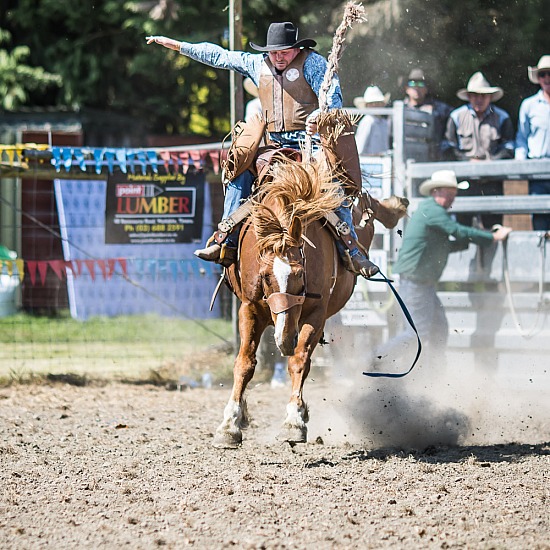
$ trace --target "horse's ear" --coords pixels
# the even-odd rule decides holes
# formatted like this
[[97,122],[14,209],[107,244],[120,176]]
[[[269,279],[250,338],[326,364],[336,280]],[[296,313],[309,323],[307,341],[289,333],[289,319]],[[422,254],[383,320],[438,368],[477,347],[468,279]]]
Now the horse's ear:
[[295,216],[292,220],[289,230],[289,233],[292,238],[298,242],[300,242],[302,233],[302,223],[299,217]]

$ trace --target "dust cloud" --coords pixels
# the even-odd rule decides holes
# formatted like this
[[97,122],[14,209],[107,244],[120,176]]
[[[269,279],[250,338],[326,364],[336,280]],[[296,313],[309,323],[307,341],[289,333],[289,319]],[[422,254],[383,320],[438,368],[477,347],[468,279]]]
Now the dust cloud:
[[[373,345],[373,341],[358,346],[358,337],[350,339],[350,334],[332,327],[333,350],[324,350],[317,361],[333,384],[330,398],[325,398],[326,411],[314,427],[325,439],[336,441],[363,442],[368,448],[397,448],[405,450],[425,450],[431,446],[486,445],[513,443],[536,444],[550,440],[550,371],[541,355],[523,351],[505,361],[495,361],[495,352],[489,349],[474,354],[471,350],[448,349],[445,362],[436,364],[428,350],[422,353],[420,360],[412,372],[403,378],[370,378],[361,374],[371,366],[366,344]],[[413,345],[407,354],[395,361],[388,357],[377,365],[379,372],[405,372],[412,363],[416,349]],[[336,346],[346,351],[333,352]]]

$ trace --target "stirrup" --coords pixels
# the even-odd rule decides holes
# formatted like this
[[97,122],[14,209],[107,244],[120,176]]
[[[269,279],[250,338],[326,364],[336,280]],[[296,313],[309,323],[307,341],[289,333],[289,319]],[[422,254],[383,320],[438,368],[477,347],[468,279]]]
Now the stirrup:
[[367,279],[368,279],[379,273],[380,269],[363,254],[358,254],[352,258],[350,255],[349,250],[345,250],[345,252],[341,255],[345,268],[349,271],[357,275],[360,275]]

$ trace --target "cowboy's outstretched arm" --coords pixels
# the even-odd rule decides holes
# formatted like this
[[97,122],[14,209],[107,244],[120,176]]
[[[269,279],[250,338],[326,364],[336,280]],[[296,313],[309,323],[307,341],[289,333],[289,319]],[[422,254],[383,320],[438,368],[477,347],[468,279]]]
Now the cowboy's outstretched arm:
[[191,43],[183,41],[178,41],[162,36],[146,36],[147,44],[156,43],[177,51],[181,54],[201,63],[217,68],[236,71],[246,77],[250,77],[254,82],[258,81],[261,64],[263,60],[263,55],[259,54],[252,54],[241,51],[233,51],[227,50],[215,44],[207,42],[199,43]]

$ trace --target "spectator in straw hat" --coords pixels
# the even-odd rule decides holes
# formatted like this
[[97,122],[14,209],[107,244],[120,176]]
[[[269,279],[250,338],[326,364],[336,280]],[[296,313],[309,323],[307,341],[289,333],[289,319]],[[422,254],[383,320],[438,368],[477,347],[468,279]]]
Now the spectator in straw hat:
[[[356,131],[355,138],[359,155],[380,155],[386,153],[390,147],[390,122],[389,117],[383,115],[365,114],[359,123]],[[362,96],[354,98],[354,104],[358,109],[373,108],[381,108],[386,106],[390,98],[390,93],[383,94],[379,87],[375,86],[368,86]]]
[[[480,72],[476,72],[469,80],[466,88],[459,89],[456,96],[468,103],[452,111],[448,119],[444,144],[447,158],[451,160],[472,161],[506,159],[514,157],[514,131],[512,122],[508,113],[494,105],[504,94],[502,88],[490,85],[485,76]],[[479,180],[461,195],[503,195],[503,182],[492,180]],[[502,222],[502,214],[484,214],[480,216],[482,227],[488,228]],[[460,216],[459,221],[470,224],[473,216]]]
[[[525,99],[521,104],[519,112],[518,131],[516,137],[516,143],[515,158],[522,159],[550,158],[550,55],[543,55],[535,67],[528,67],[528,77],[531,82],[540,86],[540,90],[535,94]],[[550,180],[529,180],[529,194],[535,195],[544,194],[550,195]],[[532,214],[533,230],[550,231],[550,214]]]
[[431,154],[432,160],[441,160],[441,144],[444,138],[447,120],[452,108],[447,104],[434,98],[431,92],[431,87],[426,76],[424,71],[420,68],[413,68],[410,72],[406,82],[404,104],[407,108],[418,110],[431,114],[434,122],[434,134],[435,146]]
[[[512,228],[500,226],[492,232],[463,225],[455,221],[448,212],[452,205],[459,189],[468,189],[469,182],[458,182],[453,170],[438,170],[419,186],[419,193],[427,198],[421,202],[405,227],[403,240],[393,272],[400,275],[400,294],[409,309],[423,344],[428,344],[427,349],[437,355],[442,353],[446,345],[448,334],[448,324],[443,306],[437,294],[437,284],[445,267],[450,253],[466,249],[472,243],[483,246],[491,245],[495,241],[505,240]],[[392,356],[398,348],[401,352],[413,342],[414,334],[408,326],[403,332],[376,351],[376,356],[382,359],[387,355]]]

